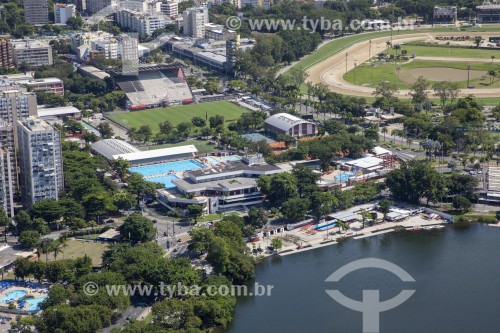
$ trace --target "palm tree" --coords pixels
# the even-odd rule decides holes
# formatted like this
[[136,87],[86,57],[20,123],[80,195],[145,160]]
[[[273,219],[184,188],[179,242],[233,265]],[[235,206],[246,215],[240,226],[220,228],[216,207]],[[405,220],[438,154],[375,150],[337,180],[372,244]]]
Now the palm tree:
[[54,260],[58,260],[57,259],[58,254],[62,252],[61,243],[58,241],[60,240],[54,240],[50,245],[50,250],[52,251],[54,256]]
[[69,238],[60,238],[59,241],[61,247],[61,251],[63,256],[63,261],[65,256],[64,249],[69,246],[68,245]]
[[381,131],[383,134],[384,141],[385,141],[386,135],[386,134],[388,131],[387,127],[383,127],[381,130]]
[[393,138],[393,145],[395,142],[395,137],[397,133],[397,130],[396,129],[392,129],[391,131],[391,135]]
[[366,219],[367,215],[367,211],[363,208],[364,209],[360,209],[360,212],[359,210],[362,220],[362,229],[366,228],[365,227]]
[[496,58],[495,55],[490,56],[491,58],[491,63],[492,65],[495,58]]
[[493,70],[489,70],[488,73],[489,77],[490,75],[490,85],[494,82],[494,78],[495,78],[497,74],[495,70],[491,69]]

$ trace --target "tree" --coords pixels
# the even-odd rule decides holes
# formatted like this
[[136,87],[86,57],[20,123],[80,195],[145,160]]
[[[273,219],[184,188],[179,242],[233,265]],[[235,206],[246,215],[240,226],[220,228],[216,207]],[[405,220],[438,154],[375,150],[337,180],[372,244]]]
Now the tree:
[[282,206],[282,212],[284,217],[292,222],[297,222],[303,220],[308,209],[309,205],[309,201],[306,199],[296,198],[292,198],[285,202]]
[[5,243],[7,243],[7,230],[11,223],[11,221],[8,217],[6,213],[4,207],[0,208],[0,227],[1,225],[4,229],[4,235]]
[[249,211],[248,210],[248,215],[244,217],[245,224],[250,225],[256,228],[261,228],[265,225],[267,224],[268,220],[266,216],[265,215],[264,209],[259,207],[251,207]]
[[104,191],[100,191],[98,192],[89,194],[84,196],[82,202],[87,218],[95,218],[99,221],[100,216],[112,211],[116,211],[116,207],[114,205],[109,193]]
[[126,160],[121,157],[117,158],[119,159],[114,159],[112,163],[113,167],[120,178],[121,180],[125,180],[126,177],[129,169],[131,166],[130,162]]
[[497,76],[497,72],[494,70],[492,69],[488,71],[488,75],[490,76],[490,86],[494,81],[495,77]]
[[159,124],[160,133],[165,134],[170,134],[174,128],[174,127],[171,122],[167,121],[161,122]]
[[456,99],[460,90],[457,83],[456,82],[442,81],[434,83],[432,87],[434,91],[434,95],[438,97],[439,97],[440,100],[443,107],[445,106],[447,101]]
[[321,219],[327,214],[331,212],[333,206],[338,206],[339,204],[335,197],[329,192],[314,192],[310,198],[310,208],[312,212],[315,216],[317,220]]
[[193,204],[187,206],[188,214],[190,218],[194,219],[195,222],[197,222],[197,219],[202,216],[204,211],[204,207],[201,205]]
[[472,204],[470,201],[470,200],[463,196],[456,196],[453,200],[453,207],[457,210],[463,213],[464,212],[468,212],[472,206]]
[[395,84],[391,82],[383,81],[377,85],[373,94],[378,97],[383,97],[387,99],[390,99],[394,97],[394,96],[399,90]]
[[474,38],[474,42],[476,45],[476,47],[479,47],[482,41],[482,37],[481,36],[477,36],[475,37]]
[[213,129],[224,124],[224,116],[220,115],[217,115],[209,117],[209,121],[210,127],[211,128]]
[[136,135],[136,137],[138,140],[143,142],[146,143],[150,141],[153,134],[151,127],[148,125],[143,125],[137,130]]
[[14,267],[14,274],[16,278],[20,278],[24,281],[24,278],[30,274],[30,262],[28,258],[24,257],[20,258],[17,258],[13,263]]
[[142,243],[150,241],[154,239],[156,233],[153,222],[147,218],[142,216],[141,213],[136,212],[130,215],[125,220],[123,224],[119,229],[121,237],[126,240],[131,242],[133,244]]
[[191,123],[196,127],[205,127],[206,123],[206,121],[202,118],[198,116],[191,118]]
[[428,93],[427,91],[430,85],[430,84],[423,76],[419,76],[416,81],[409,86],[410,90],[409,94],[412,96],[412,99],[415,104],[421,104],[428,99]]
[[36,247],[39,244],[40,240],[40,236],[38,232],[34,230],[26,230],[28,231],[23,231],[20,235],[18,240],[21,246],[22,247],[26,249],[32,249]]
[[67,290],[63,285],[56,283],[50,289],[48,293],[48,298],[44,300],[44,301],[41,305],[42,310],[43,309],[47,309],[49,307],[58,305],[63,304],[66,302],[69,297],[69,294]]
[[394,206],[394,202],[387,199],[381,199],[378,205],[379,206],[379,210],[384,214],[383,216],[384,222],[386,219],[386,217],[390,210],[390,208],[393,204]]
[[230,249],[226,241],[221,237],[214,237],[214,239],[210,242],[208,252],[206,259],[214,268],[217,273],[222,273],[226,272],[227,264],[229,263]]
[[279,206],[283,202],[287,200],[298,196],[297,185],[297,181],[295,177],[291,174],[285,173],[281,173],[270,176],[261,176],[257,181],[257,185],[261,192],[266,195],[266,199],[269,201],[272,206]]
[[210,244],[215,237],[213,231],[208,228],[202,227],[194,227],[190,232],[191,239],[188,246],[189,250],[202,254],[207,252],[209,248]]
[[59,220],[62,216],[64,212],[64,208],[60,205],[58,201],[53,199],[46,200],[40,201],[32,205],[30,212],[33,218],[39,217],[43,219],[49,223],[53,223]]
[[134,196],[128,192],[124,191],[117,191],[113,194],[112,200],[113,204],[119,209],[122,210],[129,210],[133,207],[134,207],[136,201],[135,200]]
[[412,160],[408,162],[401,162],[400,168],[390,171],[386,176],[386,185],[392,193],[395,198],[402,201],[408,201],[415,204],[419,204],[421,199],[425,199],[427,203],[436,201],[446,194],[446,182],[443,176],[436,171],[430,164],[424,161]]
[[103,139],[108,139],[113,137],[114,136],[114,132],[112,128],[108,122],[101,122],[97,127],[97,128]]
[[283,241],[279,238],[273,238],[271,241],[271,246],[275,251],[279,251],[282,247],[283,245]]
[[320,179],[320,173],[314,172],[311,168],[301,164],[297,164],[292,167],[292,175],[296,178],[297,188],[298,193],[301,198],[305,197],[312,189],[317,189],[317,183]]

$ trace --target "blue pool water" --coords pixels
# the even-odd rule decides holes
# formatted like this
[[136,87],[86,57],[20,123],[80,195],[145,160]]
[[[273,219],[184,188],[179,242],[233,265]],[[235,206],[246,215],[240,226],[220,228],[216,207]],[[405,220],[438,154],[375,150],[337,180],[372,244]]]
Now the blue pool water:
[[241,157],[236,155],[231,155],[233,156],[225,156],[216,158],[214,157],[208,156],[210,157],[205,157],[208,162],[213,165],[217,164],[221,161],[240,161],[241,159]]
[[27,293],[26,291],[22,290],[14,290],[7,293],[7,294],[0,298],[0,303],[7,303],[11,301],[16,301],[20,299],[26,295]]
[[42,297],[27,299],[25,304],[26,304],[23,310],[28,311],[36,311],[40,310],[40,303],[42,303],[46,298],[47,300],[47,296],[44,296]]
[[129,168],[129,172],[136,172],[141,174],[145,177],[155,176],[153,175],[167,174],[172,170],[176,172],[187,171],[197,169],[204,168],[204,165],[194,160],[182,160],[184,161],[179,161],[163,163]]
[[166,189],[173,188],[176,186],[172,183],[172,180],[177,179],[178,179],[178,177],[174,175],[166,175],[168,176],[164,176],[148,178],[147,180],[151,182],[155,182],[164,184]]
[[341,174],[336,176],[336,181],[346,182],[349,178],[353,176],[354,174],[350,172],[345,172]]
[[333,223],[328,224],[317,227],[314,228],[319,231],[323,231],[328,230],[337,226],[338,224],[337,222],[333,222]]

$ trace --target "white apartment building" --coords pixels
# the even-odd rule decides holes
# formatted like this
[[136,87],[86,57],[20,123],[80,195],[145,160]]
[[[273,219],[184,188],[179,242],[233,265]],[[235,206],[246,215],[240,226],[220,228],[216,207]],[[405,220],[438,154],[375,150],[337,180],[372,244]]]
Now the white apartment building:
[[256,7],[265,9],[269,9],[271,6],[271,0],[240,0],[241,4],[241,7],[244,7],[245,5],[249,5],[253,7]]
[[69,18],[77,16],[76,15],[76,6],[73,4],[67,4],[55,3],[54,6],[54,22],[57,24],[66,24]]
[[7,91],[4,87],[0,87],[0,97],[0,119],[10,124],[14,123],[18,120],[21,120],[37,114],[37,106],[36,95],[31,92],[25,92],[26,89],[15,86],[9,86]]
[[45,121],[37,117],[30,117],[23,121],[17,121],[17,131],[19,146],[19,157],[21,176],[21,189],[24,207],[28,207],[37,202],[48,199],[58,199],[58,195],[64,184],[60,133]]
[[174,1],[169,1],[167,2],[162,2],[161,5],[160,9],[162,13],[168,17],[173,19],[177,18],[178,14],[178,3]]
[[189,8],[183,14],[183,31],[184,35],[189,36],[195,38],[205,38],[205,26],[209,21],[208,12],[208,8],[205,7]]
[[130,10],[126,9],[127,10],[121,10],[116,13],[116,20],[119,26],[130,30],[138,33],[141,35],[151,35],[154,31],[165,28],[166,23],[166,19],[161,12],[157,12],[153,15],[148,13]]
[[28,64],[31,67],[37,67],[45,65],[53,65],[53,61],[52,48],[49,44],[38,40],[33,40],[26,39],[22,40],[15,40],[11,41],[13,52],[13,61],[17,69],[24,63]]

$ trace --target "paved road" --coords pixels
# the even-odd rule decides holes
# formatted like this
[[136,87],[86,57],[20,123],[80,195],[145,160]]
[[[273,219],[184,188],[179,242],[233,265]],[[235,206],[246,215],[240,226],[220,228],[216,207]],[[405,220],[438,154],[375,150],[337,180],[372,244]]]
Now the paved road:
[[[322,62],[312,67],[308,71],[309,76],[308,80],[315,84],[321,82],[327,84],[332,91],[346,95],[365,96],[373,96],[374,88],[356,85],[348,82],[343,79],[343,75],[348,71],[352,70],[355,66],[365,62],[370,58],[383,51],[387,48],[386,42],[390,41],[391,37],[380,37],[372,40],[370,53],[369,41],[360,42],[334,55]],[[394,43],[410,42],[414,41],[425,40],[431,41],[436,36],[463,36],[464,32],[450,32],[441,33],[434,32],[426,33],[418,33],[407,35],[398,35],[392,37]],[[466,96],[473,93],[476,97],[497,97],[500,93],[500,88],[487,88],[485,89],[462,89],[458,96]],[[466,34],[473,36],[481,36],[484,38],[494,35],[498,33],[476,32],[467,32]],[[408,90],[400,90],[397,94],[398,97],[408,97]],[[439,58],[444,61],[450,61],[450,58]],[[455,60],[460,60],[460,58],[452,58]],[[466,62],[468,58],[463,58]],[[346,53],[348,54],[346,62]]]
[[122,328],[126,325],[128,321],[127,318],[140,319],[139,317],[143,312],[145,309],[144,307],[140,307],[132,305],[132,306],[123,312],[122,311],[122,316],[115,324],[110,326],[110,327],[103,329],[103,333],[109,333],[114,328]]

